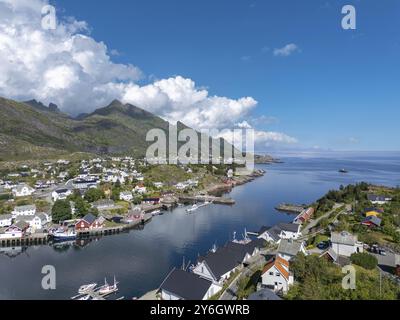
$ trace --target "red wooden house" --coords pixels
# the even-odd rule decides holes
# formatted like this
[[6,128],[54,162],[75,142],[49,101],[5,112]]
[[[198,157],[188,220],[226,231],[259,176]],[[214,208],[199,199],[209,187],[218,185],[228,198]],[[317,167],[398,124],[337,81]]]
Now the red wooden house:
[[85,217],[78,221],[75,225],[75,229],[78,231],[83,231],[93,229],[98,229],[103,227],[105,220],[103,217],[96,218],[95,216],[91,214],[87,214]]

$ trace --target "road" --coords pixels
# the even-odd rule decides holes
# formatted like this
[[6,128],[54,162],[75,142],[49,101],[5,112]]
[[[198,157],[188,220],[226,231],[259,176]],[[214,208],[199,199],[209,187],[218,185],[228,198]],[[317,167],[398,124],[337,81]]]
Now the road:
[[[320,217],[314,220],[311,220],[310,222],[302,231],[303,236],[307,236],[310,230],[316,226],[317,226],[319,222],[323,219],[328,217],[337,209],[344,205],[345,204],[341,204],[337,203],[333,206],[333,209]],[[338,215],[341,214],[340,212]]]
[[266,259],[266,256],[273,255],[276,253],[274,252],[266,250],[261,252],[254,257],[249,261],[249,265],[241,270],[239,274],[232,282],[221,296],[219,300],[236,300],[236,293],[238,289],[238,284],[239,280],[245,277],[250,277],[254,273],[254,269],[264,266],[264,265],[268,259]]

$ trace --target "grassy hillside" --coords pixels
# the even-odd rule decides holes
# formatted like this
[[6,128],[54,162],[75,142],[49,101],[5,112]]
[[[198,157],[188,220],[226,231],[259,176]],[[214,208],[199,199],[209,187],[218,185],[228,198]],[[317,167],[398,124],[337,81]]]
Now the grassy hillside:
[[[77,118],[72,118],[58,110],[57,106],[53,105],[48,107],[34,100],[22,103],[6,99],[0,97],[0,160],[15,160],[53,158],[62,155],[77,152],[84,152],[102,155],[122,155],[129,154],[136,157],[141,157],[145,155],[146,150],[150,144],[146,140],[147,131],[155,128],[164,129],[168,137],[168,122],[144,110],[129,104],[123,104],[116,100],[106,107],[99,109],[92,113],[83,115]],[[183,123],[177,123],[178,131],[187,128]],[[223,143],[220,149],[223,150]]]

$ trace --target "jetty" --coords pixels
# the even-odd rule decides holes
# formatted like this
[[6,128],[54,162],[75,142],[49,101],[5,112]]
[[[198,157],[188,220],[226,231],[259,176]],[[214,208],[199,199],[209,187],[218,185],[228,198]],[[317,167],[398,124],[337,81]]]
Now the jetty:
[[276,209],[276,210],[289,213],[298,214],[302,213],[303,212],[305,208],[304,206],[289,204],[281,204],[274,208]]
[[46,233],[33,233],[35,234],[26,235],[22,237],[18,238],[4,238],[0,239],[0,247],[6,247],[23,246],[40,245],[47,244],[49,239],[49,235]]
[[194,203],[201,202],[210,202],[214,204],[230,205],[234,205],[236,201],[230,198],[219,197],[213,196],[199,195],[197,196],[180,196],[179,199],[180,202],[196,202]]

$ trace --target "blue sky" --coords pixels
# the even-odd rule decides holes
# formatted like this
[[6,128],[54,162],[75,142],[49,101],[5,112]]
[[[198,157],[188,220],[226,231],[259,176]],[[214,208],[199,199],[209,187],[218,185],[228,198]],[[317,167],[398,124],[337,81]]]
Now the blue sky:
[[[117,63],[139,66],[145,76],[139,82],[144,85],[158,79],[164,79],[178,75],[195,81],[196,86],[206,88],[211,96],[216,95],[237,99],[250,96],[259,102],[244,119],[258,130],[281,132],[297,139],[297,143],[289,145],[271,145],[272,148],[355,150],[400,150],[398,121],[400,114],[400,2],[396,0],[331,1],[323,0],[292,1],[284,0],[238,0],[198,1],[188,0],[98,1],[57,0],[49,2],[56,6],[59,15],[70,16],[88,23],[91,37],[106,44],[109,50],[113,50],[112,60]],[[341,8],[346,4],[353,4],[357,11],[357,30],[343,30],[341,26]],[[273,51],[289,44],[297,45],[297,49],[287,56],[276,56]]]

